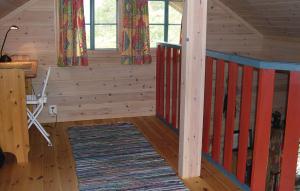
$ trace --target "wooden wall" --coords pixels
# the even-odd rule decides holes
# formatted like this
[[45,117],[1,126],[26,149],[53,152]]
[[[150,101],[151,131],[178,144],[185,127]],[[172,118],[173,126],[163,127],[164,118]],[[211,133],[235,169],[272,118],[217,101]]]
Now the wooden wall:
[[[119,54],[115,51],[99,51],[89,52],[89,67],[80,67],[60,68],[56,66],[55,31],[56,30],[55,21],[54,1],[46,0],[32,0],[14,12],[0,20],[0,35],[3,36],[7,28],[12,24],[18,25],[21,29],[10,33],[5,50],[8,54],[30,55],[31,58],[38,59],[39,63],[38,70],[38,77],[32,81],[36,92],[38,89],[49,65],[52,67],[52,71],[48,88],[47,89],[49,105],[58,105],[58,121],[66,121],[105,118],[116,117],[154,115],[155,97],[155,64],[140,66],[126,66],[119,64]],[[48,115],[48,108],[46,108],[40,116],[40,121],[45,122],[50,122],[55,121],[55,117]],[[155,54],[153,58],[155,61]]]
[[263,38],[261,34],[244,20],[236,14],[224,4],[218,0],[209,0],[208,3],[208,10],[207,43],[207,48],[212,50],[216,50],[225,52],[234,53],[241,55],[250,56],[254,56],[256,57],[260,54],[262,46],[262,40]]
[[[56,67],[55,30],[56,32],[55,19],[55,11],[54,0],[32,0],[22,6],[0,20],[0,41],[9,25],[15,24],[20,26],[21,30],[11,32],[8,39],[5,51],[11,54],[27,55],[39,60],[38,77],[32,81],[36,90],[37,90],[48,66],[53,67],[48,89],[49,104],[58,105],[58,120],[63,121],[93,119],[116,117],[154,115],[155,111],[155,54],[153,64],[141,66],[125,66],[120,64],[118,52],[112,51],[97,51],[89,52],[89,59],[90,65],[87,67],[78,67],[62,68]],[[221,51],[229,52],[233,52],[245,55],[258,55],[262,47],[262,36],[246,22],[217,0],[210,0],[208,14],[208,48]],[[40,117],[40,121],[45,122],[50,122],[55,121],[55,117],[49,116],[47,107]]]
[[300,5],[300,0],[247,0],[249,1],[243,0],[238,1],[236,0],[220,0],[223,2],[237,13],[246,20],[263,34],[269,36],[267,35],[278,36],[295,37],[299,38],[300,36],[299,29],[300,31],[300,11],[299,13]]
[[266,36],[263,41],[262,57],[267,58],[271,60],[280,60],[294,62],[300,62],[300,38],[292,38],[278,37]]
[[23,4],[29,0],[1,0],[0,3],[0,18],[4,17],[6,15],[10,12]]

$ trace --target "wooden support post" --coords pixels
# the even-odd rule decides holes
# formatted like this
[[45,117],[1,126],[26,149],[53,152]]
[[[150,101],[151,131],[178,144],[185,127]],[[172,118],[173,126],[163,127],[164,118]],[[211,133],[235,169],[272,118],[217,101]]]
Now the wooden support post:
[[183,46],[181,80],[181,96],[180,119],[179,167],[179,175],[183,178],[188,178],[200,176],[201,163],[202,141],[203,117],[204,94],[205,68],[206,42],[207,9],[207,0],[195,0],[193,1],[185,1],[184,15],[183,20]]

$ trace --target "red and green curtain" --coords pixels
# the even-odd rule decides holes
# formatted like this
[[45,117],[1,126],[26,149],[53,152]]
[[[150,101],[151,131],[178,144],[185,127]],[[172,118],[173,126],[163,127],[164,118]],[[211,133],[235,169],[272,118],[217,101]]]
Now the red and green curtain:
[[87,66],[88,64],[87,54],[85,24],[84,15],[83,0],[59,0],[59,35],[60,33],[59,42],[59,55],[58,66],[76,66],[80,65],[83,66]]
[[120,37],[121,42],[119,42],[119,47],[121,54],[121,63],[124,64],[140,64],[138,65],[144,64],[151,63],[150,43],[149,34],[149,27],[148,4],[148,0],[122,0],[122,8],[121,12],[122,16]]

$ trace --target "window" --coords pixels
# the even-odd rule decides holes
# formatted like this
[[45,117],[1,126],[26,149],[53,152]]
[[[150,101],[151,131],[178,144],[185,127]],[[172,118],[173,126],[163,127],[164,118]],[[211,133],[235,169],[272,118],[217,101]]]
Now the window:
[[97,49],[113,49],[117,48],[117,0],[84,0],[85,21],[86,23],[87,44],[87,48],[92,50]]
[[[180,40],[181,22],[182,18],[182,14],[179,10],[175,9],[172,5],[169,0],[149,0],[149,12],[150,34],[150,43],[151,47],[156,47],[157,42],[164,42],[162,41],[178,44]],[[173,0],[172,3],[176,5],[178,3],[176,2],[180,3],[183,1],[177,0],[179,1]]]
[[[117,38],[118,34],[117,19],[117,9],[118,0],[84,0],[84,6],[86,27],[87,41],[87,48],[92,50],[97,49],[117,49]],[[181,23],[182,14],[175,7],[177,1],[180,3],[182,0],[149,0],[149,12],[150,34],[150,43],[151,47],[156,47],[157,42],[164,42],[162,41],[178,44],[180,39]]]

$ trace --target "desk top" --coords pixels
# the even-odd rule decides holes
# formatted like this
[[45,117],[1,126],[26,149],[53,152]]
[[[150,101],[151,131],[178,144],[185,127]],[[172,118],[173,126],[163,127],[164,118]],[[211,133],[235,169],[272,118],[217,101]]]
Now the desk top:
[[0,61],[0,69],[24,69],[26,78],[35,78],[37,74],[37,61],[35,60],[30,60],[26,61],[20,61],[4,62],[6,63],[2,62],[2,64]]

